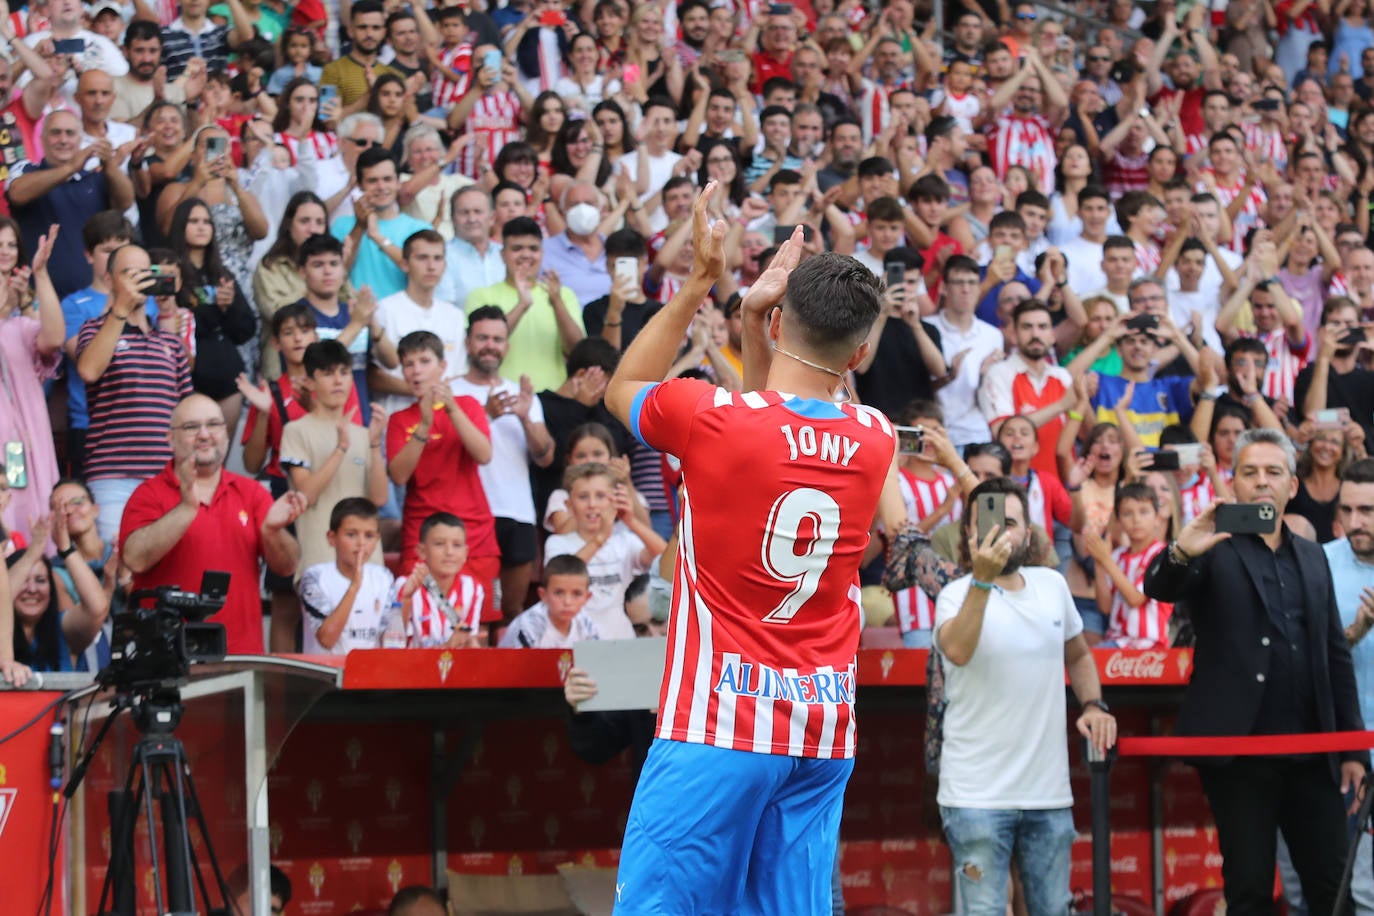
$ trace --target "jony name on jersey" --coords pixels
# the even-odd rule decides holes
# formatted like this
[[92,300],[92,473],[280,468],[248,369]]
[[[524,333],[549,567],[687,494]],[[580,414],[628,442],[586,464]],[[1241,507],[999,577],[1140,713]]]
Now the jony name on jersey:
[[852,704],[854,700],[854,680],[851,672],[821,672],[789,675],[765,665],[738,661],[726,661],[714,688],[715,692],[772,700],[785,700],[804,703]]
[[817,434],[815,429],[808,425],[802,425],[795,430],[789,423],[780,428],[788,444],[790,460],[796,461],[801,457],[816,457],[847,468],[860,447],[861,443],[846,436],[829,433]]

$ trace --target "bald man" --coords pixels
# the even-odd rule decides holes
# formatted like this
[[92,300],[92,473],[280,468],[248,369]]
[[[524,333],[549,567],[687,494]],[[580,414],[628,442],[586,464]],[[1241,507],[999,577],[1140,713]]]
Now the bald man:
[[228,654],[263,654],[264,650],[262,612],[258,583],[260,558],[276,575],[294,575],[300,554],[299,544],[288,529],[308,504],[304,495],[292,490],[273,502],[267,490],[254,480],[223,469],[230,437],[219,404],[204,395],[194,394],[181,401],[173,412],[167,436],[173,454],[160,473],[138,486],[124,509],[119,538],[122,560],[134,571],[134,590],[173,585],[189,590],[197,590],[204,572],[214,570],[231,574],[226,605],[208,620],[226,625]]
[[93,214],[109,209],[126,210],[134,204],[134,189],[130,177],[117,163],[128,156],[132,147],[118,149],[106,138],[83,144],[83,121],[70,111],[60,110],[47,115],[42,124],[41,134],[45,156],[40,162],[22,162],[12,170],[6,191],[14,218],[19,222],[25,251],[36,251],[39,238],[53,224],[62,225],[48,268],[60,298],[91,284],[91,266],[85,256],[80,229]]

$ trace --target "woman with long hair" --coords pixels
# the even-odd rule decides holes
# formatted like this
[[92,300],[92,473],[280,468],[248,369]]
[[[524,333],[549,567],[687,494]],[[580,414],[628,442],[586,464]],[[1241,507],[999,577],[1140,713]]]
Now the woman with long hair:
[[559,94],[551,90],[547,90],[536,96],[526,116],[525,140],[536,151],[536,160],[542,172],[548,173],[552,171],[551,160],[553,144],[568,120],[565,105]]
[[181,288],[178,294],[179,306],[193,310],[196,328],[196,357],[192,373],[192,384],[197,391],[216,400],[223,411],[227,429],[235,430],[243,402],[235,380],[246,368],[238,347],[253,341],[256,333],[255,316],[234,275],[222,261],[216,241],[217,232],[209,205],[199,198],[191,197],[180,202],[173,215],[168,234],[171,248],[179,256]]
[[612,98],[599,103],[593,110],[592,119],[601,133],[605,160],[611,163],[627,153],[635,151],[637,146],[624,109]]
[[1082,236],[1082,221],[1078,214],[1078,194],[1086,187],[1093,176],[1093,162],[1086,148],[1076,142],[1066,149],[1056,168],[1056,189],[1050,196],[1050,217],[1046,232],[1051,244],[1059,245]]
[[1298,482],[1297,493],[1288,505],[1287,512],[1303,517],[1313,525],[1319,542],[1326,543],[1335,539],[1334,525],[1337,499],[1343,475],[1350,464],[1364,453],[1364,435],[1361,427],[1352,421],[1344,428],[1315,428],[1307,448],[1300,453],[1298,460]]
[[593,119],[573,118],[566,120],[552,147],[551,162],[553,173],[551,184],[551,196],[560,200],[563,191],[573,183],[591,183],[601,187],[607,185],[612,173],[612,161],[606,154],[600,130]]
[[51,561],[42,554],[42,545],[48,539],[45,529],[40,540],[22,553],[15,553],[5,559],[13,608],[12,652],[15,661],[35,671],[75,671],[73,655],[82,653],[98,635],[108,613],[109,602],[101,583],[85,563],[74,563],[71,568],[78,595],[72,595],[54,574]]
[[150,137],[150,147],[142,162],[132,169],[143,244],[152,247],[165,244],[165,238],[157,219],[159,197],[165,188],[173,182],[183,179],[192,155],[193,143],[187,135],[186,118],[180,106],[167,101],[156,101],[148,108],[143,117],[143,132]]
[[339,141],[334,133],[329,130],[320,115],[318,83],[305,77],[290,79],[281,94],[282,101],[272,123],[273,141],[289,150],[293,166],[299,161],[302,146],[308,144],[315,160],[321,160],[340,155]]
[[564,101],[570,113],[578,113],[587,117],[599,103],[617,94],[621,88],[620,81],[599,67],[600,52],[595,37],[583,31],[572,39],[569,54],[569,67],[567,73],[556,82],[553,89]]
[[[274,313],[284,306],[298,301],[306,295],[306,287],[299,270],[297,257],[301,243],[314,235],[328,232],[328,220],[324,202],[314,192],[302,191],[292,196],[286,206],[275,242],[258,264],[253,277],[253,291],[263,328],[269,328]],[[280,360],[270,335],[264,332],[261,370],[269,378],[278,378],[281,372]],[[349,288],[346,280],[341,296],[348,297]]]
[[402,137],[419,116],[412,97],[408,95],[405,79],[394,73],[383,73],[372,85],[365,110],[382,120],[384,131],[382,146],[391,152],[394,160],[400,161],[402,154]]
[[717,195],[713,205],[728,218],[732,220],[738,217],[740,208],[747,196],[744,175],[744,168],[740,157],[734,146],[728,143],[718,143],[711,146],[704,160],[708,180],[718,181]]
[[639,84],[646,97],[663,96],[670,98],[675,106],[680,105],[685,85],[685,75],[680,56],[669,46],[669,53],[664,52],[664,20],[661,10],[654,4],[638,4],[632,12],[628,33],[626,63],[639,66]]

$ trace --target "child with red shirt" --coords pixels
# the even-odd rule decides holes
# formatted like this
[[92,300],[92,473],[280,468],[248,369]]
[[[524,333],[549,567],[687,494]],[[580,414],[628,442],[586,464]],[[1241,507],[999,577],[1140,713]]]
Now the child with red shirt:
[[1098,535],[1087,529],[1083,532],[1083,545],[1096,563],[1096,591],[1099,608],[1109,618],[1102,647],[1138,649],[1163,649],[1169,646],[1169,621],[1174,606],[1146,596],[1143,590],[1145,571],[1157,555],[1167,547],[1157,536],[1159,507],[1157,494],[1145,483],[1136,482],[1122,486],[1117,493],[1114,511],[1120,527],[1127,539],[1127,546],[1114,549]]
[[402,510],[401,569],[407,572],[416,564],[422,522],[435,513],[448,512],[462,520],[467,533],[468,559],[463,571],[485,589],[482,621],[495,619],[492,582],[499,574],[499,554],[493,518],[478,473],[478,466],[491,460],[492,450],[489,426],[484,408],[469,396],[455,396],[446,380],[447,368],[442,340],[429,331],[417,331],[406,334],[396,346],[404,379],[417,399],[416,403],[392,415],[388,423],[387,444],[388,469],[392,482],[407,488]]

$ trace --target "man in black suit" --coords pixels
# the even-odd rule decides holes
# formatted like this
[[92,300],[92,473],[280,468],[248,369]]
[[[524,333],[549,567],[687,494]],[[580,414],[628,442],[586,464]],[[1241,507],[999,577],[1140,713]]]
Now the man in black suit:
[[[1196,632],[1194,668],[1176,730],[1179,735],[1255,735],[1363,730],[1351,658],[1340,624],[1331,576],[1322,549],[1279,525],[1271,535],[1234,535],[1215,531],[1215,505],[1192,521],[1151,565],[1144,579],[1146,595],[1167,602],[1187,600]],[[1229,916],[1274,913],[1272,895],[1277,829],[1283,832],[1312,914],[1331,914],[1342,872],[1346,840],[1346,812],[1341,793],[1359,785],[1370,762],[1367,751],[1303,756],[1204,758],[1195,761],[1217,826]],[[1241,434],[1236,447],[1234,486],[1238,502],[1273,506],[1279,519],[1298,488],[1293,444],[1277,430],[1253,429]]]

